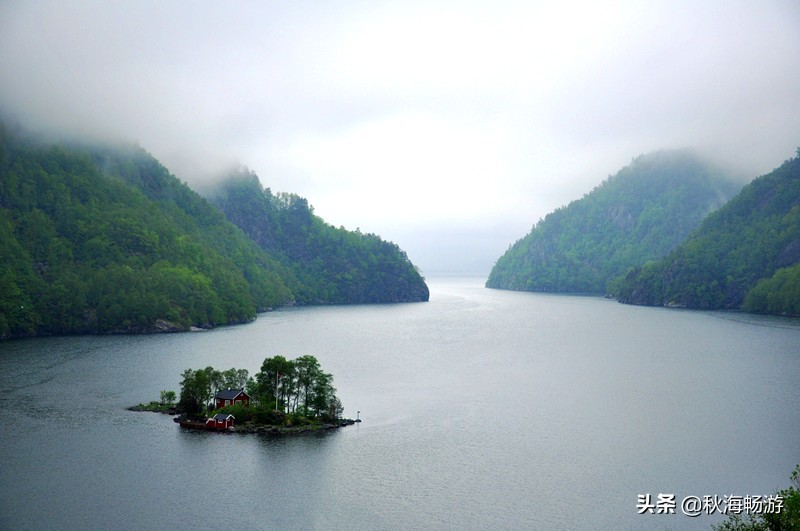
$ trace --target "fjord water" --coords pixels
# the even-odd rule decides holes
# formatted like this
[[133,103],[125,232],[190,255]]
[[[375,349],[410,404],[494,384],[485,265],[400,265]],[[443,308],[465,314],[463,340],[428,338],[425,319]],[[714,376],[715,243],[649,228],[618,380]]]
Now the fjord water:
[[[689,495],[765,495],[788,485],[788,477],[800,457],[800,322],[786,319],[626,306],[600,298],[485,290],[478,278],[431,281],[431,302],[416,304],[295,308],[264,314],[253,324],[179,335],[47,338],[0,343],[0,411],[4,420],[0,443],[5,459],[0,471],[0,529],[167,529],[200,528],[285,529],[697,529],[721,520],[716,516],[684,517],[679,500]],[[311,353],[333,376],[348,417],[359,413],[364,423],[321,434],[283,438],[184,431],[164,415],[126,411],[127,406],[158,398],[161,389],[177,390],[181,372],[188,367],[245,368],[255,373],[265,357],[281,355],[291,358]],[[675,493],[678,514],[637,514],[637,496]]]

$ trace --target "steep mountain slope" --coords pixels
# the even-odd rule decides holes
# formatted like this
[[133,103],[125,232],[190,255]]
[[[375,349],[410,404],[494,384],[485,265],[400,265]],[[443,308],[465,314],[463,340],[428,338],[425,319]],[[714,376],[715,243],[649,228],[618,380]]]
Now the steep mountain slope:
[[580,199],[549,214],[535,225],[530,233],[510,247],[494,266],[486,283],[486,287],[517,290],[561,292],[605,292],[609,281],[622,274],[629,268],[646,261],[662,257],[682,241],[686,236],[709,212],[718,207],[734,194],[737,188],[722,172],[714,168],[689,151],[661,151],[641,156]]
[[668,305],[695,308],[739,308],[747,298],[746,310],[763,312],[800,314],[800,150],[798,156],[787,161],[769,174],[759,177],[746,186],[727,204],[707,217],[688,239],[662,260],[646,264],[630,271],[618,285],[616,295],[621,302],[649,305]]
[[[395,264],[390,258],[386,269],[342,278],[338,293],[310,273],[299,279],[295,271],[304,272],[282,253],[265,251],[207,201],[168,172],[159,162],[142,149],[50,144],[0,122],[0,338],[50,334],[147,332],[163,330],[185,330],[192,326],[206,327],[253,320],[258,310],[287,304],[341,302],[347,299],[340,294],[378,289],[368,273],[390,275]],[[288,242],[307,225],[302,208],[287,207],[281,228]],[[402,293],[392,292],[382,300],[427,300],[427,288],[422,281]],[[326,261],[325,249],[320,249],[315,259]],[[403,298],[407,291],[418,296],[414,299]],[[394,255],[405,257],[395,246]]]
[[284,267],[261,250],[208,203],[168,173],[156,160],[140,149],[92,149],[46,144],[0,124],[0,333],[0,337],[51,334],[148,331],[241,322],[254,319],[257,309],[289,303],[294,299],[286,281],[292,277]]
[[302,287],[294,293],[299,303],[361,303],[427,301],[430,295],[423,279],[402,250],[395,244],[384,241],[377,236],[333,227],[314,214],[306,199],[290,194],[273,195],[269,188],[264,188],[254,173],[243,171],[234,174],[209,195],[210,200],[222,210],[230,221],[238,226],[271,255],[279,257],[282,263],[292,271]]

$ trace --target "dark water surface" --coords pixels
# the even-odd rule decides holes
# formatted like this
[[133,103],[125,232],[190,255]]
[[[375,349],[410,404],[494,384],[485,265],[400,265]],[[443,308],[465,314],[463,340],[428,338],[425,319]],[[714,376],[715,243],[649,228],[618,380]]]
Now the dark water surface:
[[[767,495],[789,484],[788,477],[800,457],[800,322],[785,319],[625,306],[600,298],[484,290],[479,279],[431,281],[431,303],[289,309],[262,315],[253,324],[188,334],[143,336],[51,338],[0,343],[0,411],[2,415],[0,485],[0,529],[675,529],[709,528],[719,516],[684,517],[679,504],[685,496]],[[246,368],[255,374],[264,358],[280,354],[290,358],[311,353],[334,378],[348,417],[360,410],[363,423],[324,434],[283,438],[183,431],[165,415],[128,412],[126,406],[157,399],[162,389],[176,390],[185,368]],[[637,496],[675,493],[678,514],[637,514]]]

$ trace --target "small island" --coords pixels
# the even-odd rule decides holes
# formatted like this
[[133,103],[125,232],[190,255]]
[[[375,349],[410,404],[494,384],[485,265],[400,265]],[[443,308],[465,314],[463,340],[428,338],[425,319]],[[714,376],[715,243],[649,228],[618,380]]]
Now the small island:
[[161,400],[130,407],[131,411],[150,411],[176,415],[174,421],[184,428],[243,433],[290,434],[335,429],[361,421],[342,418],[343,408],[333,385],[333,375],[324,372],[315,356],[305,355],[292,360],[279,356],[265,359],[259,372],[252,378],[246,369],[217,370],[210,366],[203,369],[186,369],[182,374],[180,397],[175,404],[176,395],[175,391],[161,391]]

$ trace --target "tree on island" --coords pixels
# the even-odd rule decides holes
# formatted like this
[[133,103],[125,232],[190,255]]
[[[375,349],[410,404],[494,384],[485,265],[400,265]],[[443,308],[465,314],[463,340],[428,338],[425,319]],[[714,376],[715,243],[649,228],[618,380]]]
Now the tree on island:
[[275,410],[285,411],[290,397],[294,394],[295,382],[295,365],[293,361],[287,359],[283,356],[278,355],[271,358],[266,358],[262,364],[261,369],[255,376],[255,384],[252,390],[253,395],[259,403],[266,405],[272,403]]
[[294,362],[298,388],[294,398],[293,409],[297,408],[298,402],[302,391],[303,403],[303,411],[305,415],[308,415],[309,408],[313,387],[322,376],[322,372],[318,362],[313,356],[304,355],[296,359]]
[[244,389],[247,385],[249,377],[249,371],[245,369],[241,369],[231,368],[224,371],[220,371],[208,366],[203,370],[208,377],[211,387],[211,397],[215,396],[218,392],[227,389]]
[[222,389],[243,389],[247,387],[249,378],[249,371],[246,369],[241,369],[231,368],[221,373],[222,379]]
[[187,369],[182,373],[183,379],[181,382],[181,392],[179,406],[190,418],[201,415],[206,410],[206,405],[213,395],[211,391],[212,385],[207,370],[201,369],[197,370]]
[[261,403],[276,403],[275,409],[288,413],[299,413],[307,417],[316,418],[324,415],[336,418],[341,409],[341,402],[337,407],[332,375],[324,372],[316,358],[310,355],[303,355],[294,360],[287,360],[283,355],[265,359],[260,372],[256,374],[254,392],[256,399]]
[[162,390],[160,394],[160,402],[161,404],[170,406],[175,402],[176,398],[176,392],[169,390]]
[[179,407],[190,417],[196,417],[205,413],[213,396],[221,389],[245,389],[252,399],[250,407],[239,404],[222,409],[229,412],[236,410],[235,417],[242,420],[254,419],[259,423],[272,424],[282,422],[289,414],[295,419],[334,420],[340,418],[343,412],[342,403],[336,395],[332,375],[323,371],[315,356],[305,355],[291,361],[280,355],[265,359],[255,377],[249,377],[248,370],[231,368],[225,371],[219,371],[210,366],[203,369],[186,369],[183,374]]

